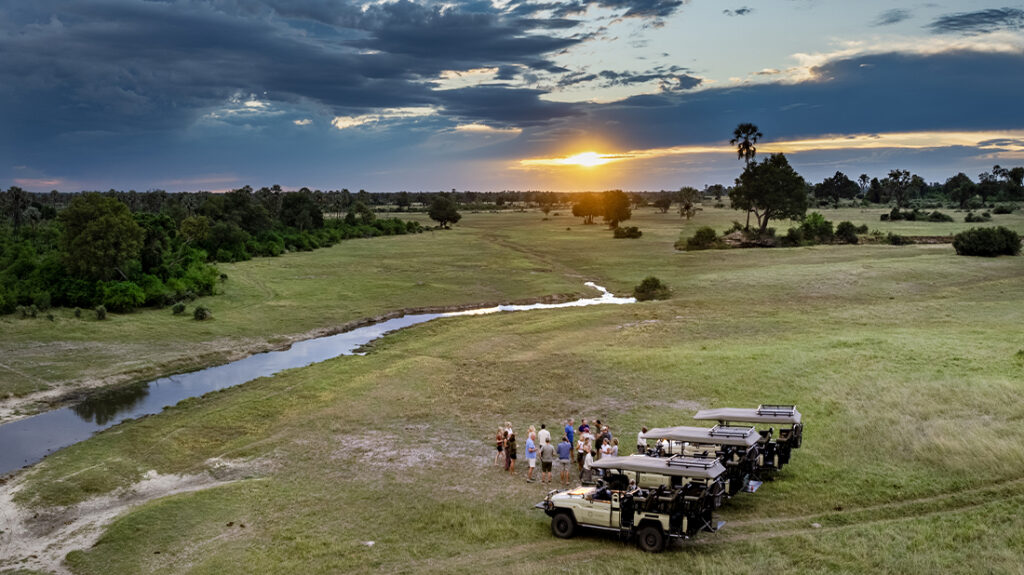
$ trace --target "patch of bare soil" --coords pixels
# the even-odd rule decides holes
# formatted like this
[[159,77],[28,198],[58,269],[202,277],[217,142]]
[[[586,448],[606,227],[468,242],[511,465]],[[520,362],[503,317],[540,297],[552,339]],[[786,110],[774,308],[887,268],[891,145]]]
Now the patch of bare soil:
[[30,509],[18,505],[12,500],[23,484],[23,477],[0,486],[0,570],[11,569],[38,570],[63,574],[69,572],[63,564],[63,559],[70,551],[92,547],[108,524],[131,508],[161,497],[195,491],[229,483],[259,471],[265,465],[262,461],[240,462],[215,458],[206,462],[209,470],[189,475],[159,474],[155,471],[148,472],[142,481],[112,494],[94,498],[72,506],[41,509]]

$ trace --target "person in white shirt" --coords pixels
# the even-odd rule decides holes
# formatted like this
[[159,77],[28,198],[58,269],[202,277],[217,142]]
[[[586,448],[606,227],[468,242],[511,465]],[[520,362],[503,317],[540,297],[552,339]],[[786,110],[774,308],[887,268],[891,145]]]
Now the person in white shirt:
[[642,427],[637,437],[637,453],[642,454],[646,452],[647,447],[646,440],[644,435],[647,431],[647,427]]
[[583,466],[583,470],[581,478],[582,483],[587,484],[592,483],[592,466],[594,462],[593,457],[593,451],[589,451],[585,454]]
[[541,428],[537,433],[537,441],[540,446],[542,446],[550,442],[551,437],[550,433],[546,428],[546,424],[541,424]]

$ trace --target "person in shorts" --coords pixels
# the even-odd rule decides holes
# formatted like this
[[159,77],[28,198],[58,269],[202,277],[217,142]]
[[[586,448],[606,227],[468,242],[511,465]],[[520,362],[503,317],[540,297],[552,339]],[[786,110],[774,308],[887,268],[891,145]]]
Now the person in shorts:
[[496,453],[494,462],[495,466],[501,467],[504,461],[504,455],[503,450],[505,438],[504,435],[504,429],[500,426],[495,437],[496,447]]
[[572,458],[573,447],[568,437],[564,436],[557,447],[558,467],[560,475],[560,481],[563,486],[568,486],[570,483],[570,469]]
[[525,446],[525,451],[528,464],[527,482],[535,482],[534,475],[537,459],[537,449],[536,447],[534,433],[529,432]]
[[555,456],[555,447],[550,444],[550,437],[546,437],[539,452],[539,456],[541,467],[541,483],[550,483],[551,481],[553,463]]

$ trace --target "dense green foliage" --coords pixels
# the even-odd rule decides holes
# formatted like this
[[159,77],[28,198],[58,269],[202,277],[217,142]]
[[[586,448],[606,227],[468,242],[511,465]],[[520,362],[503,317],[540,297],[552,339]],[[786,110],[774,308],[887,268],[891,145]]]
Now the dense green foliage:
[[927,213],[917,208],[910,210],[902,210],[898,207],[894,207],[889,213],[880,215],[880,221],[901,221],[899,220],[914,221],[943,222],[954,222],[954,217],[937,210]]
[[345,239],[421,232],[421,224],[392,218],[379,219],[361,202],[350,204],[348,217],[326,221],[315,195],[307,190],[293,193],[263,189],[255,193],[248,187],[221,194],[206,193],[182,194],[120,192],[34,195],[13,187],[0,196],[7,220],[0,223],[0,314],[11,313],[18,306],[35,305],[40,311],[55,306],[94,308],[97,304],[112,312],[126,312],[142,306],[160,306],[213,293],[220,273],[211,263],[242,261],[255,256],[276,256],[289,251],[305,251],[331,245]]
[[659,278],[652,276],[648,276],[638,285],[634,288],[633,295],[639,301],[643,301],[663,299],[667,299],[671,294],[670,290]]
[[958,255],[979,256],[992,257],[1002,255],[1018,255],[1021,250],[1021,236],[1014,231],[1002,226],[992,228],[975,228],[956,234],[953,241],[953,246]]
[[637,226],[631,226],[629,227],[618,227],[614,229],[613,237],[619,239],[634,239],[642,237],[642,232]]
[[733,209],[749,211],[756,217],[760,233],[765,233],[770,219],[802,219],[807,209],[807,185],[803,178],[791,167],[783,154],[773,154],[762,162],[749,164],[736,182],[736,186],[730,194]]
[[676,243],[676,249],[682,248],[688,251],[711,249],[711,248],[720,247],[720,242],[714,229],[710,227],[705,226],[698,229],[692,237],[686,239]]
[[584,218],[584,224],[592,224],[595,217],[600,216],[612,228],[616,228],[620,222],[630,220],[632,213],[631,206],[633,202],[630,196],[620,190],[612,190],[600,193],[589,192],[577,195],[572,207],[572,216]]
[[442,228],[447,228],[449,224],[457,223],[461,219],[461,215],[458,211],[457,202],[446,194],[438,194],[432,201],[428,213],[429,216],[432,220],[437,221]]

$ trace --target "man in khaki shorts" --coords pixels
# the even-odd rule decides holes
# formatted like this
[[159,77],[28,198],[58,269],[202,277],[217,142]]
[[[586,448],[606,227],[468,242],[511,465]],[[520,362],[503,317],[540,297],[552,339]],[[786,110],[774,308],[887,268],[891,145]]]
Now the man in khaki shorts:
[[546,437],[539,453],[539,457],[541,466],[541,483],[551,483],[552,467],[555,455],[555,449],[550,442],[550,437]]
[[567,436],[564,435],[559,445],[557,446],[558,468],[560,475],[560,480],[562,485],[567,486],[570,484],[570,470],[573,447]]

